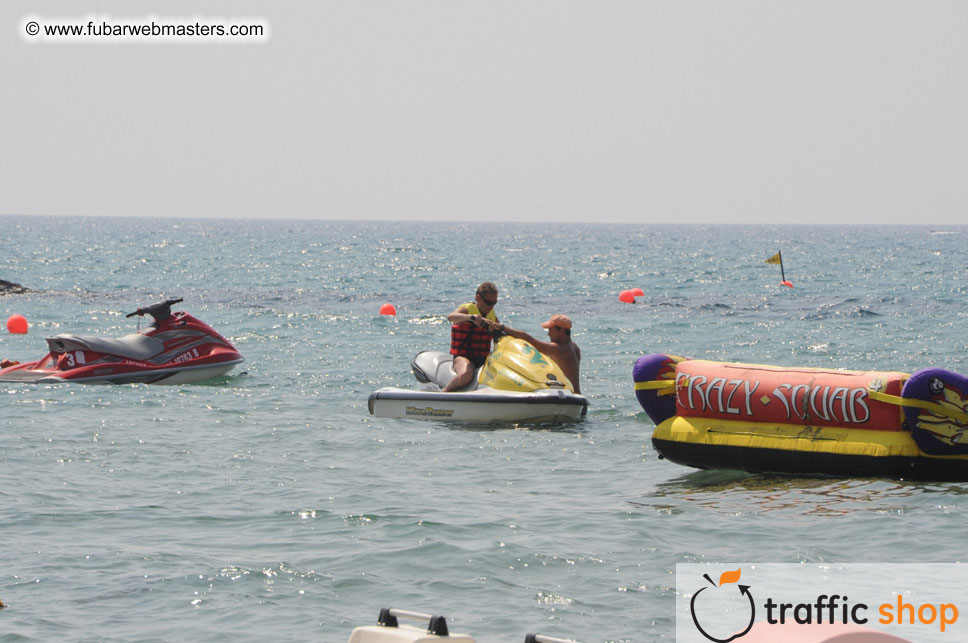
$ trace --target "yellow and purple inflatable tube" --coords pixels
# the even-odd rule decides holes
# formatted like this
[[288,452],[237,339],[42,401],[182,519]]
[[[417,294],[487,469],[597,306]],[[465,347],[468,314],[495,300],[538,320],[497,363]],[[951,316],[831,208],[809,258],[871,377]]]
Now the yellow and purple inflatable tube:
[[941,480],[968,480],[968,379],[954,372],[933,368],[920,370],[912,375],[891,371],[856,371],[810,368],[798,368],[692,360],[672,355],[656,354],[639,357],[632,372],[638,401],[657,426],[651,439],[660,456],[687,466],[708,469],[728,469],[808,475],[863,476]]

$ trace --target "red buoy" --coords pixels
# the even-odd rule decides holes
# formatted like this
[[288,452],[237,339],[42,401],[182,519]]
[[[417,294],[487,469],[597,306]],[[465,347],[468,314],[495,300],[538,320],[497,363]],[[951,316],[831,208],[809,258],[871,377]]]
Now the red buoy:
[[7,326],[8,332],[15,334],[26,334],[28,331],[28,322],[22,315],[14,314],[9,317],[7,321]]
[[635,288],[630,291],[635,297],[641,297],[645,295],[644,291],[640,288]]
[[631,290],[625,290],[620,293],[619,297],[619,301],[625,303],[635,303],[634,295]]
[[794,287],[793,286],[792,282],[785,280],[780,282],[781,285],[788,287],[792,289]]
[[381,306],[380,310],[380,314],[383,315],[396,316],[396,308],[390,303],[386,303]]

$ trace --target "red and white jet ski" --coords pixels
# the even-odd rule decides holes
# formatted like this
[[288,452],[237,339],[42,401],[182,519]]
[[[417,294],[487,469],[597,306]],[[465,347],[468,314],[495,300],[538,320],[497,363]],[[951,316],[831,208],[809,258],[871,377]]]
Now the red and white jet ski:
[[144,332],[137,332],[117,339],[83,335],[63,334],[47,338],[50,352],[38,361],[16,365],[0,370],[0,382],[64,382],[124,384],[135,383],[180,384],[195,382],[223,375],[245,360],[230,342],[205,323],[185,312],[172,313],[171,306],[184,300],[179,298],[140,308],[126,317],[149,315],[155,320]]

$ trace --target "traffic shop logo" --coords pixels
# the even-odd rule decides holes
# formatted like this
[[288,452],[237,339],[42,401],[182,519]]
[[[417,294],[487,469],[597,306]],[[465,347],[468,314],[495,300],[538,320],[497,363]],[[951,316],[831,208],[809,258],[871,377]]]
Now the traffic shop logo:
[[[889,601],[871,603],[852,601],[845,595],[835,593],[818,595],[815,599],[803,602],[783,602],[768,596],[762,604],[766,619],[761,625],[794,628],[818,624],[866,626],[873,619],[881,625],[933,627],[942,635],[958,622],[959,610],[956,603],[947,601],[919,603],[897,591]],[[701,575],[707,582],[693,594],[690,603],[690,613],[696,629],[706,639],[715,643],[729,643],[748,634],[753,627],[756,615],[756,604],[749,585],[740,584],[741,568],[721,573],[718,584],[707,574]]]
[[[728,643],[747,634],[753,626],[755,618],[755,602],[748,585],[739,584],[741,569],[721,573],[718,585],[706,574],[702,576],[709,582],[694,593],[690,602],[690,610],[693,622],[700,633],[707,639],[716,643]],[[714,622],[713,615],[724,611],[728,612],[730,617],[727,623]]]

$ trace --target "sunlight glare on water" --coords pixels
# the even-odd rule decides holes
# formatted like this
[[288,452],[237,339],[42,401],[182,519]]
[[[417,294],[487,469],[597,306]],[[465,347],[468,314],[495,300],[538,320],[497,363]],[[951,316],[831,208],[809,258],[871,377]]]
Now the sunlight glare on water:
[[[965,485],[862,479],[787,478],[689,469],[658,459],[649,439],[654,426],[635,401],[630,373],[636,357],[651,352],[779,365],[908,371],[931,365],[968,373],[968,268],[962,258],[968,229],[961,227],[668,226],[522,225],[32,218],[0,218],[9,250],[0,259],[0,278],[24,284],[30,293],[0,297],[3,318],[22,313],[31,323],[28,335],[0,334],[0,357],[27,360],[43,356],[45,336],[68,332],[118,337],[137,328],[125,313],[170,296],[232,340],[247,360],[229,375],[209,383],[169,387],[1,384],[0,515],[5,544],[0,553],[0,640],[346,640],[354,626],[374,623],[381,606],[445,614],[452,629],[486,642],[521,640],[531,631],[583,641],[649,641],[674,639],[675,563],[715,560],[774,562],[952,562],[963,558],[958,526],[968,506]],[[366,396],[382,386],[413,386],[409,362],[418,351],[448,347],[447,313],[470,299],[484,279],[499,284],[499,318],[540,337],[540,323],[556,312],[570,315],[583,356],[581,387],[592,403],[585,422],[558,427],[488,427],[372,418]],[[779,286],[779,268],[763,261],[781,249],[792,290]],[[620,304],[618,292],[639,286],[646,294],[635,304]],[[385,301],[397,306],[396,317],[378,315]]]

